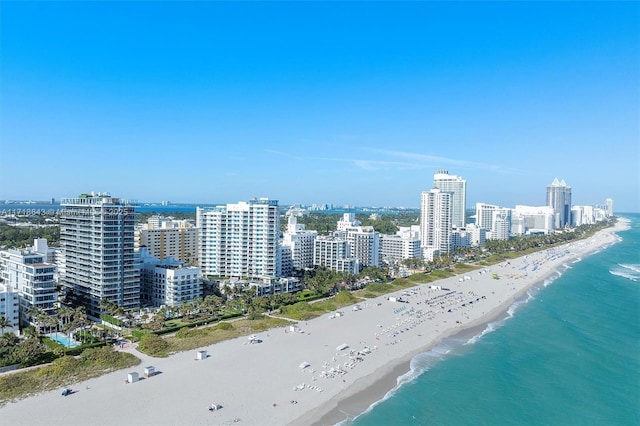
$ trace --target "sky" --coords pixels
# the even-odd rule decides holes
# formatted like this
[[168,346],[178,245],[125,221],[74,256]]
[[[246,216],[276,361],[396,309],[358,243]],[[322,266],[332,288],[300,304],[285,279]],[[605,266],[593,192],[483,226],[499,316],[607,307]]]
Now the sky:
[[281,203],[419,207],[421,192],[432,188],[434,171],[444,169],[467,180],[467,207],[479,202],[504,206],[545,204],[546,187],[557,177],[571,186],[574,205],[597,205],[612,197],[616,212],[640,212],[640,2],[343,2],[93,1],[0,1],[0,199],[45,200],[94,191],[147,202],[168,200],[174,203],[233,203],[260,196],[276,199]]

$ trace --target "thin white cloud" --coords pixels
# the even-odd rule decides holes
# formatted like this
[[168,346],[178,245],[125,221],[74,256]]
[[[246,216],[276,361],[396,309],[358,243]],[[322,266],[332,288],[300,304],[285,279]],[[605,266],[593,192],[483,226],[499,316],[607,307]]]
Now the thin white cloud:
[[367,151],[379,153],[388,156],[405,159],[409,160],[413,162],[422,164],[426,167],[453,165],[462,168],[484,170],[506,173],[510,173],[519,172],[515,169],[507,168],[494,164],[477,162],[460,159],[437,156],[425,154],[410,152],[379,149],[366,149]]
[[445,157],[413,152],[402,151],[371,148],[362,148],[362,150],[380,155],[387,158],[391,157],[396,159],[364,158],[332,157],[310,156],[297,154],[295,151],[287,152],[269,149],[264,149],[264,152],[284,157],[294,161],[303,162],[323,162],[348,163],[361,170],[368,171],[397,171],[416,170],[432,168],[440,168],[450,166],[454,166],[458,168],[490,171],[498,173],[510,174],[514,173],[519,174],[524,173],[524,171],[489,163],[470,161],[462,159]]
[[397,169],[402,170],[424,168],[424,165],[413,162],[390,161],[356,158],[332,157],[303,156],[294,154],[290,152],[285,152],[268,149],[263,150],[268,153],[285,157],[295,161],[316,162],[323,161],[328,162],[349,163],[360,169],[369,171],[390,170]]

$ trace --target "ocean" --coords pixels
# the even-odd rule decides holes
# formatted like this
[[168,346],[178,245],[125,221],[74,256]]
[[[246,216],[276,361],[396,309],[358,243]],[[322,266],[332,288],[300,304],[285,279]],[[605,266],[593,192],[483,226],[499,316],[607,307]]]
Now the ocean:
[[507,313],[471,335],[448,338],[428,352],[418,355],[412,360],[410,372],[398,379],[400,384],[384,398],[352,421],[342,422],[354,426],[411,425],[640,425],[640,214],[624,214],[631,222],[631,229],[620,233],[621,241],[609,247],[563,267],[557,274],[531,289],[525,297],[513,304]]

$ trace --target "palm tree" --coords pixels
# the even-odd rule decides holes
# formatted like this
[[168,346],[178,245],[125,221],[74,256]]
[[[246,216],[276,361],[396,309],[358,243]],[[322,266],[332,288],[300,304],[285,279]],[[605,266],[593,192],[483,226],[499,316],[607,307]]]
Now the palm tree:
[[48,326],[49,328],[49,334],[51,334],[54,327],[57,330],[59,323],[57,316],[49,316],[45,314],[44,313],[43,320],[44,325]]
[[110,314],[112,311],[112,303],[109,299],[105,298],[104,298],[99,301],[99,306],[101,310],[105,313]]
[[40,326],[42,325],[41,320],[43,318],[44,312],[43,310],[34,305],[31,305],[27,311],[27,314],[31,322],[35,323],[36,331],[38,335],[40,332]]
[[74,312],[73,309],[72,309],[68,307],[64,306],[60,308],[59,308],[56,313],[58,317],[59,317],[62,324],[61,325],[61,329],[64,331],[67,327],[67,326],[70,322]]
[[85,338],[85,328],[88,324],[88,319],[86,313],[85,306],[80,306],[75,309],[73,313],[73,323],[74,327],[80,328],[82,332],[81,335],[81,343],[85,343],[83,341]]
[[0,335],[4,334],[4,329],[7,328],[12,327],[13,324],[11,322],[8,318],[4,316],[0,316]]

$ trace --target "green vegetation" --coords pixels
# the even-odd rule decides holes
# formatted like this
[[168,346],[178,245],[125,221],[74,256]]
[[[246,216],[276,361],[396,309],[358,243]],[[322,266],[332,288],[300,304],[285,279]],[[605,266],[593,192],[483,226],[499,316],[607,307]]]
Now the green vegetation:
[[353,293],[361,298],[374,298],[379,296],[419,285],[428,283],[461,274],[473,270],[478,269],[478,266],[461,263],[457,263],[452,267],[448,269],[436,270],[432,270],[428,272],[421,272],[413,274],[406,278],[398,278],[389,283],[378,282],[370,283],[362,290]]
[[[418,223],[419,211],[415,210],[393,214],[356,214],[355,218],[360,221],[363,226],[373,226],[375,230],[383,234],[395,234],[399,226],[410,226]],[[320,235],[327,234],[336,230],[337,222],[342,219],[342,213],[311,213],[297,218],[297,222],[305,225],[307,230],[316,230]],[[286,228],[287,220],[281,220],[282,228]]]
[[55,246],[59,244],[59,226],[52,226],[38,227],[34,226],[30,227],[20,227],[2,224],[0,227],[0,247],[5,247],[10,248],[14,247],[19,248],[24,248],[28,245],[32,245],[35,238],[47,238],[49,246]]
[[163,338],[153,333],[149,333],[143,336],[138,347],[140,351],[154,357],[166,357],[173,353],[185,351],[207,346],[226,340],[267,330],[289,324],[288,320],[260,316],[260,317],[254,320],[245,319],[235,321],[232,323],[222,322],[215,326],[200,328],[183,328],[176,332],[174,336],[170,336]]
[[303,321],[313,319],[326,313],[334,311],[343,307],[357,303],[361,300],[352,293],[343,290],[341,291],[333,297],[312,303],[304,302],[299,302],[292,305],[284,306],[281,309],[282,316],[292,319]]
[[52,357],[47,357],[48,348],[42,343],[38,337],[32,336],[22,340],[11,333],[5,333],[0,338],[0,366],[5,366],[19,364],[21,368],[36,365],[45,362],[51,361]]
[[141,338],[138,346],[138,350],[151,356],[158,357],[167,357],[169,354],[169,344],[161,337],[154,333],[146,333]]
[[49,365],[38,369],[5,374],[0,377],[0,405],[12,400],[23,398],[33,394],[58,388],[68,387],[73,384],[117,370],[137,365],[142,361],[127,352],[116,352],[110,346],[101,348],[87,349],[77,358],[70,356],[64,356],[55,360]]
[[171,217],[177,220],[182,220],[187,219],[195,220],[196,218],[195,206],[193,212],[135,212],[135,218],[138,223],[146,223],[151,216],[158,215],[167,217]]

